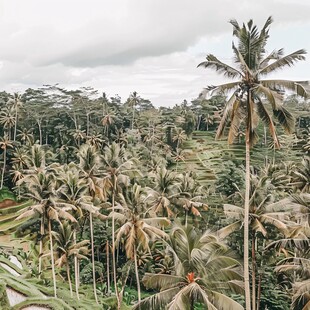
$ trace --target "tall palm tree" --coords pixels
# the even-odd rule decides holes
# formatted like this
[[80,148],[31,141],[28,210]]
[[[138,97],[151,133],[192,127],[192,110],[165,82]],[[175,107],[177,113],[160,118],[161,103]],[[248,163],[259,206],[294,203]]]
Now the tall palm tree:
[[117,285],[117,278],[116,261],[115,252],[116,248],[115,243],[115,218],[114,214],[116,201],[115,200],[120,190],[120,185],[129,186],[129,178],[128,174],[139,171],[137,169],[133,169],[134,163],[137,161],[133,158],[128,159],[124,148],[114,142],[109,146],[104,147],[104,153],[101,158],[104,174],[104,181],[105,187],[109,190],[111,198],[112,212],[112,259],[113,279],[118,305],[118,309],[120,309],[121,301]]
[[5,135],[5,136],[0,138],[0,148],[2,149],[3,155],[3,165],[2,169],[1,178],[0,189],[2,189],[3,188],[4,178],[6,168],[7,156],[7,149],[13,147],[12,141],[10,141],[9,137]]
[[[101,188],[98,184],[98,173],[99,155],[96,148],[94,146],[84,145],[79,149],[78,156],[80,162],[78,167],[73,164],[69,164],[61,174],[61,178],[64,188],[63,194],[66,200],[70,201],[77,209],[79,214],[79,218],[86,218],[84,211],[89,215],[89,220],[91,239],[92,270],[93,272],[93,284],[95,300],[98,303],[96,287],[94,254],[93,229],[93,215],[101,219],[105,219],[105,217],[99,213],[99,208],[96,208],[93,204],[96,198],[100,199],[103,197]],[[76,276],[76,290],[77,296],[79,299],[78,286],[78,279]],[[77,270],[78,258],[76,255],[74,260],[75,266],[75,270]],[[76,235],[76,229],[73,234]],[[99,193],[98,198],[97,193]]]
[[56,278],[55,270],[54,251],[52,228],[52,221],[59,223],[60,218],[68,220],[73,223],[77,221],[70,213],[74,206],[66,203],[58,202],[57,199],[57,184],[55,176],[52,172],[42,171],[37,173],[29,174],[19,181],[20,182],[27,187],[27,192],[24,196],[33,200],[33,204],[26,209],[16,220],[31,217],[39,217],[41,221],[40,235],[41,233],[40,244],[39,271],[41,273],[43,246],[43,238],[45,235],[45,226],[47,226],[50,246],[50,252],[54,292],[54,296],[57,297]]
[[132,106],[132,114],[131,129],[134,129],[135,114],[136,106],[138,105],[141,100],[140,95],[139,97],[136,91],[135,91],[130,95],[128,103],[131,108]]
[[236,20],[229,21],[233,27],[233,35],[237,40],[237,47],[233,42],[232,47],[235,58],[234,61],[237,66],[236,68],[222,62],[218,58],[211,54],[207,55],[206,60],[198,65],[207,68],[211,68],[229,78],[235,79],[235,81],[216,86],[209,86],[206,91],[216,92],[228,90],[234,92],[226,104],[220,124],[217,131],[216,137],[219,138],[223,135],[226,125],[230,120],[230,126],[228,136],[229,143],[233,142],[238,132],[241,125],[245,124],[246,153],[245,157],[246,161],[246,175],[245,180],[246,186],[244,224],[244,278],[245,284],[246,306],[247,310],[251,310],[251,301],[249,279],[248,253],[249,247],[249,206],[250,184],[250,148],[255,142],[257,138],[255,130],[258,123],[258,116],[268,126],[275,146],[279,148],[279,142],[276,133],[274,123],[264,104],[264,99],[271,104],[274,116],[287,132],[291,132],[294,128],[294,123],[292,115],[283,106],[282,101],[283,97],[281,93],[285,89],[296,92],[300,96],[307,97],[307,91],[305,87],[310,83],[306,82],[298,82],[286,80],[273,80],[261,79],[269,74],[285,67],[289,67],[299,60],[305,60],[306,51],[302,49],[285,56],[283,56],[283,49],[275,50],[267,55],[265,49],[269,35],[269,27],[273,20],[269,17],[260,31],[254,24],[252,20],[240,27]]
[[[291,229],[293,223],[290,218],[296,214],[300,213],[301,209],[299,205],[280,202],[274,202],[274,197],[275,195],[273,187],[265,175],[259,176],[255,175],[251,175],[249,209],[249,226],[251,238],[252,252],[251,250],[252,266],[252,308],[255,309],[257,304],[257,309],[259,309],[260,300],[256,298],[256,272],[257,268],[256,259],[257,233],[260,232],[265,238],[268,233],[268,226],[272,226],[278,230],[284,237],[289,237],[291,234]],[[232,223],[218,231],[219,235],[223,238],[232,232],[240,230],[244,221],[244,208],[242,207],[230,204],[224,204],[224,212],[227,217],[236,220]],[[242,195],[241,204],[244,204],[244,194],[237,192]]]
[[5,107],[0,113],[0,124],[2,124],[4,129],[6,129],[6,135],[7,135],[10,140],[12,135],[12,130],[13,126],[15,126],[16,120],[13,111],[7,107]]
[[163,216],[172,217],[174,216],[173,208],[171,206],[173,198],[177,197],[180,191],[178,181],[178,175],[173,171],[168,170],[165,166],[161,166],[157,168],[155,173],[149,174],[154,178],[153,183],[151,186],[154,190],[152,194],[153,200],[152,202],[153,206],[154,212]]
[[21,97],[21,95],[17,93],[13,93],[15,94],[9,99],[7,104],[11,106],[11,108],[14,112],[15,113],[15,117],[14,132],[13,141],[16,141],[17,128],[18,120],[18,114],[23,105]]
[[142,300],[132,309],[152,309],[150,310],[161,309],[178,310],[185,309],[194,310],[195,303],[199,303],[209,310],[242,310],[243,307],[224,293],[231,292],[240,292],[244,291],[239,286],[241,282],[239,262],[233,258],[226,245],[214,235],[207,231],[202,234],[192,226],[184,227],[179,225],[175,225],[170,234],[170,241],[167,249],[168,255],[174,260],[174,271],[170,274],[160,274],[146,273],[142,281],[146,287],[159,290],[159,292]]
[[134,184],[131,189],[126,191],[125,195],[119,194],[119,200],[120,206],[116,208],[118,212],[114,212],[114,216],[121,226],[116,233],[116,244],[120,243],[121,239],[124,239],[124,244],[127,258],[131,259],[134,261],[139,303],[141,300],[141,293],[138,269],[137,250],[140,249],[150,252],[150,241],[167,237],[166,233],[160,228],[167,226],[170,222],[168,219],[164,218],[151,217],[147,218],[148,213],[146,208],[147,198],[148,198],[147,193],[140,185]]
[[70,259],[72,256],[76,257],[76,256],[80,259],[87,259],[88,250],[88,246],[89,240],[83,240],[77,243],[75,242],[74,237],[74,232],[71,225],[68,221],[64,221],[59,223],[59,227],[57,232],[53,232],[57,247],[58,255],[59,256],[55,263],[60,269],[64,264],[66,268],[67,277],[69,285],[71,297],[73,296],[72,284],[71,280],[70,267]]

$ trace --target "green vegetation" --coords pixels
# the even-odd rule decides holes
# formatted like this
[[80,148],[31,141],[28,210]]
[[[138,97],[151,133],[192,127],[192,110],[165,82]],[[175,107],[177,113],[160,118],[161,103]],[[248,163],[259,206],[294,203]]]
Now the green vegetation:
[[[236,21],[231,21],[237,42],[233,47],[236,69],[224,64],[211,54],[201,65],[238,80],[228,84],[207,88],[208,95],[189,102],[185,101],[170,108],[155,108],[150,101],[133,92],[124,103],[118,96],[109,98],[90,88],[68,90],[53,86],[27,90],[22,94],[0,93],[1,180],[0,201],[0,309],[22,309],[30,305],[58,309],[245,309],[280,309],[305,310],[309,308],[309,252],[310,165],[309,152],[309,105],[305,82],[263,80],[264,75],[304,59],[303,49],[284,57],[282,49],[265,56],[271,18],[260,32],[251,21],[241,27]],[[21,298],[10,304],[8,294],[11,290]],[[296,91],[298,96],[284,96],[284,89]],[[218,139],[228,133],[228,142]],[[14,257],[22,264],[17,266]]]

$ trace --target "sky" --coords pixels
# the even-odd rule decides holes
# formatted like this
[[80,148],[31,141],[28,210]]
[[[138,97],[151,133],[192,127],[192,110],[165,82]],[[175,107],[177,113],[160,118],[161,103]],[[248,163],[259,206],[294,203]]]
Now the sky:
[[[267,51],[284,47],[285,55],[303,48],[310,52],[310,1],[304,0],[136,0],[0,0],[0,91],[21,92],[30,87],[35,88],[58,83],[60,87],[71,89],[89,86],[106,93],[108,97],[119,95],[123,101],[135,90],[141,98],[150,99],[155,106],[173,106],[182,102],[196,98],[204,87],[226,82],[221,76],[209,69],[197,68],[198,63],[204,61],[207,54],[212,53],[224,62],[232,62],[232,26],[228,20],[235,19],[241,24],[253,19],[255,24],[260,28],[269,16],[273,17]],[[310,80],[310,54],[306,60],[297,64],[292,68],[281,70],[276,77],[297,80]]]

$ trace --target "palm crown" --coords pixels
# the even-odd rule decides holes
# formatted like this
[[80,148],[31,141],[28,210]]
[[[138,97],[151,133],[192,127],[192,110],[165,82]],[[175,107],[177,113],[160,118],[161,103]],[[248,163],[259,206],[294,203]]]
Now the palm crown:
[[[245,122],[246,126],[249,130],[249,139],[251,144],[255,143],[256,139],[255,129],[257,126],[259,118],[268,126],[276,147],[279,147],[279,143],[276,133],[273,121],[264,104],[265,99],[270,103],[275,117],[287,132],[291,132],[294,127],[293,117],[282,105],[283,90],[288,90],[293,91],[303,97],[307,97],[307,86],[310,84],[306,81],[274,80],[264,79],[267,75],[285,67],[291,66],[296,62],[300,60],[305,60],[306,51],[302,49],[283,57],[283,49],[275,50],[268,54],[265,49],[267,41],[269,37],[269,27],[273,19],[269,16],[260,33],[252,20],[240,27],[236,20],[229,21],[233,26],[233,34],[237,39],[237,47],[233,41],[232,47],[234,55],[236,68],[222,62],[212,54],[208,54],[205,61],[197,65],[213,69],[229,78],[238,79],[236,81],[215,86],[208,86],[205,90],[213,92],[234,91],[227,103],[223,116],[216,135],[218,139],[223,135],[227,124],[230,118],[230,127],[228,137],[229,142],[232,143],[242,123]],[[247,100],[243,100],[246,95],[248,96]]]

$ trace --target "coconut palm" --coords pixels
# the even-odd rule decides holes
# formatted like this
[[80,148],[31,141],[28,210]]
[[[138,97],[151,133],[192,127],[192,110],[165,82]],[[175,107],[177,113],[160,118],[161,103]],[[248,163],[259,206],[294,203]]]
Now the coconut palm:
[[279,147],[279,142],[276,134],[274,122],[268,112],[264,103],[264,99],[271,104],[274,116],[287,132],[291,132],[294,128],[294,121],[292,115],[283,107],[282,100],[283,99],[282,92],[285,89],[296,92],[299,96],[307,97],[307,93],[306,86],[309,82],[298,82],[286,80],[273,80],[261,79],[269,74],[285,67],[291,66],[300,60],[305,60],[306,51],[302,49],[285,56],[283,56],[283,49],[275,50],[267,55],[265,49],[269,35],[269,28],[273,19],[269,17],[260,31],[254,24],[252,20],[240,27],[235,19],[230,21],[233,27],[233,34],[237,40],[237,46],[233,43],[232,48],[234,53],[236,68],[222,62],[218,58],[211,54],[206,56],[207,61],[200,63],[199,66],[213,69],[227,77],[238,80],[220,85],[208,87],[205,91],[218,92],[228,90],[234,92],[226,104],[220,124],[217,131],[216,137],[219,138],[223,135],[227,124],[230,120],[230,126],[228,134],[228,139],[229,143],[233,142],[242,124],[245,126],[246,153],[246,187],[244,215],[244,275],[246,299],[246,309],[251,310],[250,292],[249,277],[248,255],[249,243],[249,206],[250,184],[250,148],[257,139],[256,130],[259,117],[269,128],[275,147]]
[[153,200],[152,198],[152,202],[153,208],[155,213],[163,216],[172,217],[174,216],[173,208],[171,206],[173,198],[177,197],[179,193],[178,182],[179,181],[178,176],[174,171],[168,170],[165,166],[161,166],[157,168],[155,173],[151,174],[154,180],[151,186],[154,190],[152,194]]
[[13,141],[16,141],[17,128],[18,120],[18,115],[23,105],[22,98],[21,100],[21,95],[17,93],[13,93],[15,94],[8,100],[7,104],[10,106],[11,106],[11,110],[15,113],[15,117],[14,132]]
[[24,211],[16,220],[23,218],[33,217],[39,217],[41,221],[40,234],[41,235],[40,242],[39,272],[40,273],[42,269],[43,238],[45,235],[45,227],[47,224],[50,247],[50,252],[54,293],[57,298],[56,277],[55,273],[54,250],[52,231],[52,221],[59,223],[60,218],[69,220],[74,223],[77,220],[69,213],[75,207],[70,204],[59,202],[57,200],[57,184],[55,176],[52,172],[44,171],[35,173],[30,174],[18,181],[28,189],[24,197],[32,200],[33,204]]
[[173,133],[172,141],[175,142],[176,142],[176,152],[178,152],[179,148],[184,141],[186,140],[187,136],[184,130],[180,128],[174,128]]
[[[88,145],[83,145],[78,152],[78,156],[80,160],[79,166],[77,166],[72,163],[64,167],[60,172],[60,180],[63,184],[61,192],[63,196],[63,201],[69,202],[74,205],[77,211],[77,219],[86,219],[85,211],[89,215],[89,219],[91,239],[91,246],[92,264],[93,278],[94,294],[96,302],[98,303],[96,288],[95,270],[93,232],[93,215],[101,219],[105,219],[105,217],[99,213],[99,208],[96,208],[93,204],[98,188],[96,173],[98,168],[98,154],[95,148]],[[78,255],[74,259],[76,275],[76,290],[77,296],[79,299],[78,285],[79,287],[78,278]],[[76,228],[74,231],[74,239],[76,242]]]
[[303,193],[309,193],[310,191],[310,158],[308,157],[304,157],[300,165],[295,168],[291,173],[292,177],[290,184],[292,186],[293,186],[296,191],[299,191]]
[[2,189],[3,188],[4,178],[6,168],[7,158],[7,150],[8,148],[12,148],[13,146],[12,142],[6,134],[5,136],[0,138],[0,148],[2,149],[3,159],[3,165],[2,169],[1,178],[0,189]]
[[167,226],[170,222],[168,219],[164,218],[151,217],[147,218],[148,214],[146,205],[148,196],[146,190],[142,189],[140,185],[135,184],[128,190],[127,188],[125,195],[119,194],[119,205],[113,215],[120,224],[121,225],[116,234],[116,245],[118,245],[123,238],[126,255],[126,257],[134,261],[139,303],[141,300],[141,293],[138,267],[137,250],[144,250],[150,253],[150,242],[167,237],[166,233],[160,228]]
[[170,239],[167,252],[174,262],[174,271],[170,274],[158,274],[146,273],[143,279],[144,285],[148,288],[159,290],[159,292],[142,300],[132,309],[170,309],[168,310],[194,309],[196,303],[202,304],[206,309],[231,310],[243,309],[243,307],[224,293],[231,292],[243,292],[239,285],[241,282],[239,261],[233,258],[226,245],[213,234],[208,231],[202,234],[189,224],[186,228],[179,225],[174,225],[170,234]]
[[129,106],[132,107],[132,114],[131,129],[134,129],[135,113],[136,107],[139,103],[141,100],[140,95],[139,97],[136,91],[134,91],[130,96],[128,102]]
[[206,194],[204,188],[196,182],[196,177],[194,173],[190,172],[184,172],[180,177],[179,190],[179,194],[176,198],[176,206],[181,207],[185,212],[185,226],[187,226],[188,216],[190,214],[196,217],[196,216],[201,217],[201,213],[200,213],[199,209],[206,210],[208,207],[206,203],[204,203],[205,195]]
[[125,186],[129,186],[129,174],[134,173],[136,174],[139,171],[133,167],[136,162],[135,158],[128,159],[124,148],[114,142],[109,146],[104,147],[104,153],[101,159],[104,172],[103,182],[105,188],[109,190],[111,198],[112,214],[112,264],[114,285],[118,304],[118,308],[120,309],[121,302],[118,290],[117,283],[116,265],[115,252],[115,216],[114,218],[115,210],[115,201],[116,197],[119,192],[121,185]]
[[10,140],[11,138],[12,133],[11,132],[14,125],[15,127],[16,120],[13,111],[7,107],[5,107],[0,113],[0,124],[2,124],[4,129],[6,129],[6,135],[7,135]]
[[53,233],[57,247],[58,256],[59,256],[55,263],[60,268],[65,265],[66,268],[67,278],[69,284],[70,292],[71,296],[73,296],[72,284],[71,280],[70,269],[70,260],[71,256],[77,257],[79,259],[87,259],[88,249],[89,240],[82,240],[81,242],[75,243],[74,232],[71,225],[68,221],[64,221],[59,223],[58,231]]
[[[252,264],[252,305],[259,304],[259,300],[256,300],[256,259],[257,233],[259,232],[266,238],[268,231],[268,226],[273,226],[286,237],[291,235],[290,229],[292,222],[291,217],[300,211],[300,207],[296,205],[295,206],[282,203],[283,202],[274,202],[274,189],[267,177],[263,176],[251,175],[249,210],[249,225],[251,238],[252,252],[251,250]],[[224,204],[224,212],[227,217],[236,220],[232,223],[218,231],[219,235],[223,238],[233,232],[240,230],[244,221],[244,208],[242,207],[230,204]],[[239,204],[244,205],[244,197],[241,193],[242,199]]]
[[17,130],[18,133],[16,137],[23,143],[21,144],[31,145],[33,144],[34,138],[32,131],[32,129],[28,129],[24,128],[21,130]]

